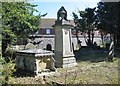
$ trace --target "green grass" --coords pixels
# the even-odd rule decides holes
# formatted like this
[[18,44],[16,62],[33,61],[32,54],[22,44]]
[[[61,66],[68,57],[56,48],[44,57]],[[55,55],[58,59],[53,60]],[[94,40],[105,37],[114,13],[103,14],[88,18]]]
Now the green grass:
[[[87,62],[79,63],[78,64],[82,72],[81,71],[80,76],[77,77],[79,81],[80,80],[83,84],[118,84],[118,61],[120,61],[120,59],[117,59],[115,58],[114,62],[107,62],[103,61],[105,62],[91,63]],[[82,65],[83,67],[80,66]]]
[[[53,82],[55,82],[61,84],[118,84],[118,62],[120,62],[120,58],[114,58],[114,61],[112,62],[104,62],[106,61],[99,62],[83,61],[77,63],[79,64],[75,67],[69,68],[58,68],[56,73],[55,74],[50,76],[46,76],[46,81],[51,84]],[[34,77],[17,77],[16,79],[14,76],[12,80],[14,81],[13,84],[41,84],[42,80],[43,79],[36,77],[38,78]]]
[[[79,54],[75,55],[78,57],[77,60],[77,65],[76,67],[68,68],[57,68],[57,72],[53,75],[49,76],[46,76],[46,80],[48,83],[57,82],[55,83],[66,84],[118,84],[118,69],[120,65],[117,63],[120,63],[120,58],[118,57],[119,58],[115,58],[114,57],[113,62],[109,62],[105,61],[106,57],[107,57],[107,53],[101,52],[93,52],[89,50],[90,52],[82,50],[84,51],[80,52],[75,52]],[[13,77],[13,80],[15,84],[26,84],[24,83],[30,84],[34,83],[41,84],[41,79],[39,79],[34,77],[28,78],[30,77],[19,77],[17,78]]]
[[79,62],[78,65],[78,67],[74,67],[74,69],[78,69],[76,71],[68,72],[72,69],[59,69],[60,75],[57,75],[57,74],[53,76],[49,77],[49,79],[58,83],[62,83],[66,84],[64,83],[71,84],[118,84],[118,63],[120,60],[120,59],[116,58],[115,57],[113,62],[104,62],[106,61],[100,62],[96,62],[98,63],[92,62],[92,63],[88,61],[83,62]]

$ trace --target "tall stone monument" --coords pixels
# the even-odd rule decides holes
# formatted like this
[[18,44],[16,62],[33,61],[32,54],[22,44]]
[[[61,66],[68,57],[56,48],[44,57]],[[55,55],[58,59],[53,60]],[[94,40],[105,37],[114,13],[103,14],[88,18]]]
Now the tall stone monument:
[[57,15],[57,19],[55,23],[55,25],[53,25],[53,26],[55,30],[55,50],[54,48],[55,57],[54,57],[56,61],[56,64],[55,62],[56,67],[61,67],[63,68],[76,66],[77,65],[76,60],[73,53],[72,40],[71,40],[72,38],[71,34],[71,30],[73,27],[70,23],[68,19],[67,21],[67,12],[63,6],[58,10]]

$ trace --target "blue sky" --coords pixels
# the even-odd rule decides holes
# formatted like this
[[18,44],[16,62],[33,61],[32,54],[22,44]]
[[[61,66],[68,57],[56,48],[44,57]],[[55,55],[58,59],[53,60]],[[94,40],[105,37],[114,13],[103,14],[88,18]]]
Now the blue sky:
[[[68,17],[68,19],[73,19],[72,14],[72,12],[76,12],[77,13],[79,8],[79,10],[84,10],[85,8],[90,7],[92,8],[97,6],[97,3],[101,0],[63,0],[59,1],[55,0],[57,1],[53,0],[48,0],[50,1],[46,0],[42,1],[44,0],[34,0],[34,2],[30,2],[39,6],[36,7],[36,8],[41,14],[48,13],[44,18],[57,18],[57,11],[61,8],[59,7],[64,6],[67,11]],[[36,15],[39,13],[34,13]]]

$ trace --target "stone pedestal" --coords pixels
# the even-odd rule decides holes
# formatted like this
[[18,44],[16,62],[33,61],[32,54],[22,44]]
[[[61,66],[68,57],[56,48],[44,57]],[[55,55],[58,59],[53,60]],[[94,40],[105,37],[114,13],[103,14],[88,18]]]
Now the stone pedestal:
[[54,25],[55,33],[55,50],[54,48],[55,52],[54,50],[55,56],[55,58],[54,56],[56,63],[55,61],[55,66],[58,67],[66,68],[67,67],[72,67],[77,65],[76,60],[73,53],[72,41],[71,30],[73,28],[71,24],[69,24],[69,22],[64,21],[63,20],[61,24],[58,24],[58,22]]

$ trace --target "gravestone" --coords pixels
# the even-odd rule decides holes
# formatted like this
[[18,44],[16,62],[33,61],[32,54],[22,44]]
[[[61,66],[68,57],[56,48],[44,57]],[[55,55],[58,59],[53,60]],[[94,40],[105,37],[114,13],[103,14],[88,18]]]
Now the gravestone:
[[56,62],[56,64],[55,62],[56,67],[61,67],[63,68],[76,66],[77,65],[76,60],[73,53],[72,39],[71,32],[72,27],[73,29],[72,23],[71,25],[68,19],[67,21],[67,12],[64,7],[61,7],[57,14],[58,16],[57,15],[57,19],[56,21],[54,26],[53,24],[53,26],[55,30],[55,50],[54,48],[55,57],[54,57]]
[[28,43],[25,47],[25,49],[34,49],[35,47],[32,43]]

